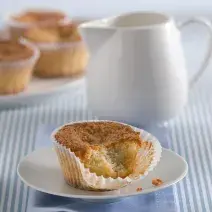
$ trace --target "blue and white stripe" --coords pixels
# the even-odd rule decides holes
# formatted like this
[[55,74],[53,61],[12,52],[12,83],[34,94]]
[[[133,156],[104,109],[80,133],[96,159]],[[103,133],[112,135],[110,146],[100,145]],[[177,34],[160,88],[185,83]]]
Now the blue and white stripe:
[[[3,111],[0,114],[0,204],[0,212],[24,212],[26,208],[28,193],[28,188],[20,182],[17,177],[16,170],[17,165],[21,158],[34,149],[35,135],[37,128],[40,124],[62,124],[71,120],[90,119],[93,117],[86,112],[86,104],[84,90],[82,94],[75,98],[71,98],[67,95],[56,99],[49,104],[42,105],[29,108],[25,108]],[[188,105],[177,118],[169,122],[168,129],[169,127],[170,147],[184,157],[185,157],[189,165],[189,171],[188,176],[174,187],[176,198],[176,203],[179,211],[188,212],[208,212],[212,211],[212,161],[210,158],[212,147],[212,133],[211,129],[212,123],[212,98],[205,91],[200,92],[197,88],[192,94]]]
[[210,160],[210,156],[212,148],[212,132],[209,128],[212,126],[211,99],[203,92],[196,90],[192,95],[189,103],[180,116],[176,118],[169,124],[170,130],[170,134],[171,146],[173,150],[177,152],[184,157],[185,157],[189,165],[189,172],[187,177],[175,187],[176,191],[176,197],[180,211],[191,212],[195,211],[200,212],[204,211],[208,212],[212,211],[212,178],[211,180],[212,172],[212,161]]

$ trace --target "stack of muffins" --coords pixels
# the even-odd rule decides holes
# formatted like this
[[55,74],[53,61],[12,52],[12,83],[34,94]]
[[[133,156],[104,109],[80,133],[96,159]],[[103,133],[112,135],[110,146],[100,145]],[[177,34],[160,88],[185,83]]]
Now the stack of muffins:
[[32,75],[42,78],[65,77],[74,77],[80,75],[82,75],[87,64],[88,58],[88,54],[84,44],[82,41],[78,31],[78,23],[75,22],[69,19],[67,15],[61,12],[55,11],[41,11],[26,11],[17,15],[10,16],[7,21],[8,28],[10,32],[10,40],[0,40],[0,95],[13,94],[19,93],[25,89],[29,83]]

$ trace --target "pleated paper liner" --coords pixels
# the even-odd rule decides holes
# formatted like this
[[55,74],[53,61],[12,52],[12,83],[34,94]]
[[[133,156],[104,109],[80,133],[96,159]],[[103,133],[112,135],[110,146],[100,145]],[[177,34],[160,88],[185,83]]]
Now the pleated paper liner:
[[40,55],[38,48],[29,42],[22,38],[17,42],[33,50],[33,54],[31,57],[24,59],[19,59],[12,61],[1,61],[0,64],[0,95],[12,95],[20,92],[24,90],[28,85],[31,79],[32,73],[33,73],[33,69]]
[[62,77],[75,77],[79,75],[83,75],[85,69],[87,65],[88,59],[88,53],[86,48],[84,42],[80,41],[76,42],[69,41],[71,42],[44,43],[36,42],[32,43],[37,46],[41,53],[41,55],[35,67],[35,69],[34,74],[39,77],[45,78]]
[[[86,190],[106,191],[119,189],[129,184],[135,180],[144,178],[149,172],[149,171],[153,170],[159,161],[161,157],[162,148],[158,140],[153,136],[147,132],[143,130],[131,126],[134,130],[139,132],[142,139],[142,146],[136,159],[138,163],[138,168],[133,175],[129,175],[128,177],[124,178],[117,177],[116,179],[112,178],[106,178],[102,176],[98,176],[94,173],[91,173],[89,169],[84,167],[84,165],[76,155],[64,146],[60,144],[56,141],[54,136],[63,126],[72,124],[77,122],[68,123],[57,129],[53,132],[52,137],[55,149],[63,172],[64,178],[68,184],[74,187]],[[100,122],[96,120],[86,121],[87,122],[96,122],[94,121]],[[101,122],[112,122],[106,120],[102,121]],[[82,121],[77,123],[82,123],[85,121]],[[116,122],[125,125],[124,123]]]

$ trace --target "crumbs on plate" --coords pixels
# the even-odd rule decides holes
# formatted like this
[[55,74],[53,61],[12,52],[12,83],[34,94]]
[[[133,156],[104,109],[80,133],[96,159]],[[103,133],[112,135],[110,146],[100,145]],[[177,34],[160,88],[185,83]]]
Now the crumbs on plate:
[[152,184],[156,186],[159,186],[163,184],[163,181],[162,180],[158,178],[154,178],[152,181]]
[[142,191],[142,189],[143,188],[139,187],[135,190],[138,192]]

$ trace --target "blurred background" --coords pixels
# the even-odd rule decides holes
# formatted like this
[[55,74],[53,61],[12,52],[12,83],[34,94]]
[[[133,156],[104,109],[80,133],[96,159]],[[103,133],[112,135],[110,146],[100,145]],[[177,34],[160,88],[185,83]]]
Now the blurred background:
[[1,16],[7,15],[9,13],[13,13],[29,7],[32,8],[46,8],[59,9],[73,16],[82,16],[95,17],[109,15],[123,12],[127,11],[140,10],[157,10],[169,12],[177,15],[178,13],[185,14],[200,14],[204,13],[210,16],[210,12],[212,5],[212,1],[208,0],[172,0],[150,0],[146,1],[138,0],[109,0],[105,1],[99,0],[41,0],[0,0],[1,4],[0,11]]
[[[192,16],[204,16],[212,20],[212,14],[211,10],[212,6],[212,1],[206,0],[159,0],[150,0],[146,1],[136,0],[124,0],[126,1],[118,0],[109,0],[105,1],[99,0],[38,0],[0,0],[1,4],[0,11],[0,17],[2,21],[0,26],[4,26],[4,18],[12,14],[13,15],[28,9],[38,9],[59,10],[65,13],[71,18],[85,18],[85,20],[94,18],[103,17],[107,17],[111,15],[132,11],[139,11],[144,10],[165,12],[176,17],[177,23]],[[203,57],[203,54],[208,44],[208,34],[205,28],[198,25],[191,25],[191,26],[182,30],[183,48],[184,46],[186,60],[188,65],[189,76],[192,76],[196,71]],[[206,80],[209,72],[208,71],[205,75]]]

